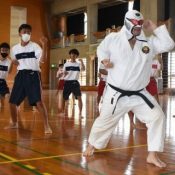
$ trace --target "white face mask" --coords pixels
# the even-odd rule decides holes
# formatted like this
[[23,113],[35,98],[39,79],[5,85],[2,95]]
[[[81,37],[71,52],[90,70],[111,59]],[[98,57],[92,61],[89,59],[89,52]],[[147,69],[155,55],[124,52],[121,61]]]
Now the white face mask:
[[30,41],[31,35],[27,34],[22,34],[21,37],[24,42],[26,42]]
[[125,15],[124,24],[127,30],[129,36],[130,34],[131,36],[133,35],[132,31],[134,27],[138,27],[142,28],[143,22],[143,16],[139,11],[135,10],[132,10],[128,11]]

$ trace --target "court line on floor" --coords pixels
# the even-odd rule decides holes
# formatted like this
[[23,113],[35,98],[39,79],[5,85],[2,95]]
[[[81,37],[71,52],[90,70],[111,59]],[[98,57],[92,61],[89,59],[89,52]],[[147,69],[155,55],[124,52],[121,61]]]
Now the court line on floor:
[[[33,161],[38,160],[50,159],[55,158],[59,158],[73,156],[82,155],[82,153],[70,153],[72,154],[67,154],[59,155],[51,156],[41,157],[35,158],[21,159],[19,160],[15,159],[17,160],[12,160],[8,161],[0,162],[0,165],[5,164],[19,162]],[[120,148],[116,148],[106,149],[94,151],[94,153],[107,152],[115,151],[118,150],[122,150],[126,149],[135,148],[145,147],[148,145],[146,144],[142,145],[137,145],[126,147]]]
[[18,161],[16,161],[18,160],[6,154],[0,152],[0,157],[1,157],[8,160],[9,161],[14,161],[12,163],[19,167],[28,171],[36,175],[43,175],[43,173],[38,172],[35,167],[28,165],[23,164]]
[[[52,160],[56,160],[60,162],[60,161],[70,165],[76,167],[80,168],[89,172],[93,172],[94,175],[104,175],[106,174],[97,171],[93,169],[87,167],[83,167],[80,165],[76,163],[69,160],[63,159],[60,157],[54,157],[56,158],[52,158]],[[10,142],[1,138],[0,139],[6,141],[8,143],[15,145],[24,149],[26,149],[36,153],[40,154],[44,156],[48,156],[47,157],[50,155],[42,152],[40,152],[35,150],[21,145],[13,142]]]

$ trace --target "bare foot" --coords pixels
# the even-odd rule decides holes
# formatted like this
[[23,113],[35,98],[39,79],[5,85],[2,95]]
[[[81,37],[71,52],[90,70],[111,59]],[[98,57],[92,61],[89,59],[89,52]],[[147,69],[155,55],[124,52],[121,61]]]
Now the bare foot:
[[153,164],[154,165],[160,168],[162,168],[166,167],[166,163],[165,163],[159,159],[156,153],[154,152],[150,152],[148,155],[147,159],[147,163]]
[[61,116],[65,116],[65,112],[61,112],[57,115]]
[[8,127],[7,125],[4,129],[18,129],[18,123],[10,123]]
[[84,153],[83,151],[83,156],[84,156],[88,157],[93,155],[94,151],[94,147],[90,144],[89,144],[86,150],[85,151]]
[[52,134],[52,131],[50,127],[48,126],[49,127],[45,127],[45,132],[43,133],[48,134]]
[[36,112],[37,110],[37,109],[34,105],[32,108],[32,111]]

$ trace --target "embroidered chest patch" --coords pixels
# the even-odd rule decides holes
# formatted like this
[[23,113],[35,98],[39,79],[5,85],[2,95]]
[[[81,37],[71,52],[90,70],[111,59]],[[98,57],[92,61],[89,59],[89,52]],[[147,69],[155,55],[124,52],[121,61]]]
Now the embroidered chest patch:
[[142,49],[142,52],[146,54],[149,53],[150,50],[148,46],[144,46]]

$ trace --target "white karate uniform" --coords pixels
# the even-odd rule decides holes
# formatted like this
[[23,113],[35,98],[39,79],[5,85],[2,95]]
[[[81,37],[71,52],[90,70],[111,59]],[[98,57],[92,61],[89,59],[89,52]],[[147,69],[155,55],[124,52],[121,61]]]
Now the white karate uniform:
[[[120,118],[124,116],[126,112],[132,111],[138,118],[142,122],[146,123],[148,130],[147,134],[148,150],[151,151],[163,151],[164,144],[165,128],[165,117],[163,112],[161,108],[157,102],[145,89],[150,80],[151,68],[152,60],[156,54],[167,52],[174,48],[174,42],[169,35],[167,30],[165,26],[161,26],[154,30],[154,35],[148,38],[147,39],[142,31],[141,35],[137,38],[140,40],[146,40],[144,41],[136,41],[134,48],[132,49],[128,41],[124,25],[120,32],[116,33],[111,33],[102,41],[97,49],[97,54],[100,63],[104,59],[110,59],[114,66],[108,70],[107,83],[126,91],[137,91],[143,89],[140,93],[145,95],[155,107],[151,109],[145,101],[141,97],[137,95],[125,96],[116,101],[121,93],[113,89],[108,85],[106,91],[104,95],[103,102],[101,109],[100,115],[95,121],[91,130],[89,138],[89,143],[99,150],[106,147],[113,132]],[[111,101],[113,97],[113,105]],[[114,112],[114,110],[116,104],[116,108]]]

